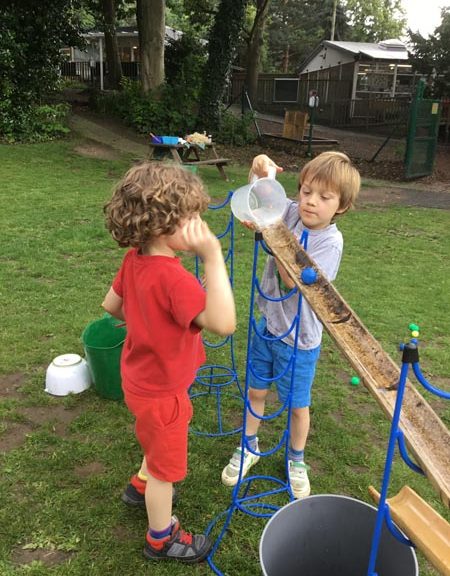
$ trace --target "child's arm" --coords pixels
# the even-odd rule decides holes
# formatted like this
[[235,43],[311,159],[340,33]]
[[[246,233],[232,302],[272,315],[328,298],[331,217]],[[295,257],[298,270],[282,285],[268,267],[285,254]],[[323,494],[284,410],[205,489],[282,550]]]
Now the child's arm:
[[288,274],[283,266],[280,261],[276,258],[275,257],[275,262],[280,276],[282,281],[288,290],[290,290],[295,287],[295,283],[294,282]]
[[209,229],[208,225],[198,217],[190,220],[183,226],[183,236],[189,250],[193,251],[203,260],[206,284],[206,308],[193,320],[198,326],[220,335],[225,336],[232,334],[236,328],[236,315],[233,295],[219,240]]
[[118,296],[114,290],[111,287],[104,299],[102,306],[106,312],[119,319],[126,320],[123,312],[123,301],[122,297]]

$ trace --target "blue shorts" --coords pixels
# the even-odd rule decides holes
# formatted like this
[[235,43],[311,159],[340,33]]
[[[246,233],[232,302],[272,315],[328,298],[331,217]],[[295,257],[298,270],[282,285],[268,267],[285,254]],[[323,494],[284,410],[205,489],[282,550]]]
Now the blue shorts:
[[[270,388],[272,382],[259,379],[259,377],[271,379],[283,373],[282,376],[273,381],[276,386],[280,402],[285,402],[291,386],[292,370],[286,367],[293,353],[293,347],[280,340],[266,340],[254,334],[250,351],[250,359],[253,370],[258,377],[255,377],[250,371],[249,380],[249,386],[254,389],[264,390]],[[311,390],[315,374],[316,364],[320,355],[320,346],[313,349],[307,350],[297,349],[293,381],[292,400],[291,408],[300,408],[310,406],[311,402]],[[266,328],[266,322],[264,318],[258,323],[257,331],[265,337],[274,338]]]

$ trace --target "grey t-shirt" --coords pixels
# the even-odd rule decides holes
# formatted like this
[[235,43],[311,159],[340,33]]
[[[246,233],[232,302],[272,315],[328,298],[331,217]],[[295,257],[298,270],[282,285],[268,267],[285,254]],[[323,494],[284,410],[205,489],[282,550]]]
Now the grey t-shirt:
[[[308,237],[307,252],[330,282],[336,278],[340,263],[343,249],[343,236],[334,223],[323,229],[317,230],[308,230],[299,219],[298,202],[288,200],[288,205],[282,219],[298,240],[304,230],[308,231]],[[298,302],[298,293],[280,302],[272,302],[258,295],[257,302],[260,311],[266,319],[269,332],[276,336],[280,336],[288,331],[297,312]],[[323,326],[304,298],[301,307],[300,327],[297,345],[299,349],[313,349],[321,344]],[[261,288],[263,293],[271,297],[279,297],[284,294],[280,289],[275,261],[272,256],[268,256],[261,281]],[[294,329],[282,340],[294,347],[295,331]]]

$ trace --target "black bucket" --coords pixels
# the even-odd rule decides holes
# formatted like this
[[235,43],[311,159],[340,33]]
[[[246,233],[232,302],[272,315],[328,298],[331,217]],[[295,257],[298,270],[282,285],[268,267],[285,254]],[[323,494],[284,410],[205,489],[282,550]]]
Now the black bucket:
[[[366,576],[368,568],[372,539],[377,513],[377,509],[369,504],[349,497],[336,495],[316,495],[292,502],[279,510],[268,522],[263,532],[260,543],[260,560],[264,576]],[[377,558],[376,569],[378,576],[417,576],[419,572],[415,551],[410,547],[401,543],[383,526]]]

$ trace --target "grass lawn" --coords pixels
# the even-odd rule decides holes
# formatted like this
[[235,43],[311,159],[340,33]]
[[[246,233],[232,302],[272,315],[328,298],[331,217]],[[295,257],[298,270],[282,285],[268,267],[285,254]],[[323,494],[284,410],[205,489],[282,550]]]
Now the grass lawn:
[[[125,253],[111,239],[104,227],[102,209],[114,183],[132,162],[132,158],[111,161],[80,157],[73,150],[77,142],[71,140],[49,144],[0,146],[2,221],[0,288],[2,315],[0,334],[0,575],[129,576],[145,572],[156,576],[212,573],[206,564],[190,567],[169,563],[148,566],[141,553],[147,520],[144,512],[126,509],[119,497],[141,457],[134,437],[132,420],[123,403],[102,399],[91,390],[79,395],[56,399],[44,393],[45,368],[55,356],[69,352],[83,353],[80,336],[87,323],[103,314],[99,306]],[[434,384],[450,390],[450,338],[448,323],[450,212],[420,208],[365,206],[343,217],[339,225],[345,236],[345,252],[336,286],[367,327],[396,361],[400,361],[397,343],[409,337],[408,324],[413,321],[421,327],[421,363],[424,374]],[[326,335],[313,393],[312,428],[307,450],[313,493],[346,494],[368,502],[367,485],[380,486],[389,426],[380,408],[365,389],[348,385],[352,372],[332,341]],[[180,486],[176,512],[188,530],[203,531],[212,519],[230,505],[231,491],[220,484],[220,474],[240,437],[234,436],[214,438],[192,435],[190,441],[190,474]],[[251,576],[259,573],[258,543],[265,521],[237,513],[214,561],[225,574]],[[237,365],[244,370],[249,290],[253,244],[252,233],[237,226],[235,248],[235,290],[239,323],[235,341]],[[396,456],[390,495],[408,483],[448,520],[449,515],[426,480],[413,473]],[[215,167],[200,171],[215,202],[222,200],[229,189],[245,183],[248,167],[230,166],[231,183],[221,181]],[[263,426],[260,437],[264,451],[274,444],[284,426],[284,418]],[[276,454],[258,463],[258,472],[278,476],[282,475],[282,455]],[[210,429],[211,419],[207,404],[196,403],[195,429]],[[448,426],[450,422],[450,405],[424,394]],[[238,424],[241,407],[234,402],[224,406],[224,421]],[[227,216],[223,210],[206,215],[216,233],[223,230]],[[295,194],[295,174],[284,174],[279,177],[289,194]],[[422,575],[437,574],[419,554]],[[213,361],[226,361],[223,350],[210,353]],[[192,259],[186,256],[186,266],[192,266]]]

